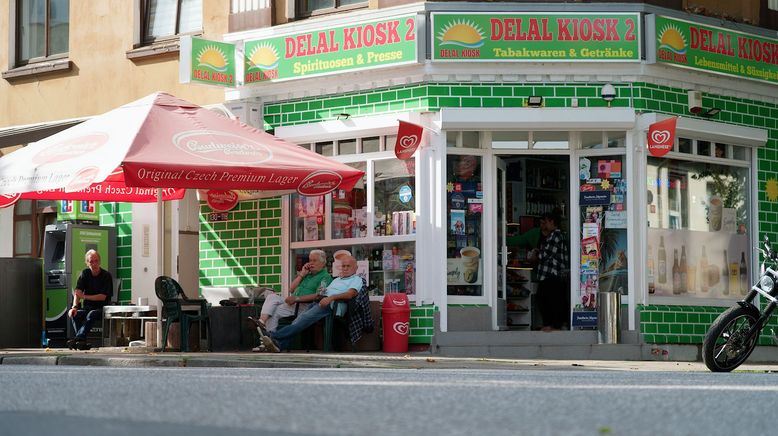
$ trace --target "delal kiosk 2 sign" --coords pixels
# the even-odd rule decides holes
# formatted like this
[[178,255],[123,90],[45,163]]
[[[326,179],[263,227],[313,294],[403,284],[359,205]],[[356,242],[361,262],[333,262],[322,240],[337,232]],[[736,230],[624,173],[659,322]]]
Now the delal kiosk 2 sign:
[[640,16],[635,13],[600,13],[594,14],[542,13],[432,13],[432,61],[528,61],[537,62],[560,61],[566,62],[621,61],[640,61]]
[[209,40],[190,36],[183,36],[180,41],[180,54],[179,77],[180,84],[194,82],[212,85],[231,87],[236,86],[235,67],[235,44]]
[[338,27],[328,27],[316,30],[244,42],[244,84],[293,79],[320,75],[398,65],[417,62],[417,39],[416,14]]

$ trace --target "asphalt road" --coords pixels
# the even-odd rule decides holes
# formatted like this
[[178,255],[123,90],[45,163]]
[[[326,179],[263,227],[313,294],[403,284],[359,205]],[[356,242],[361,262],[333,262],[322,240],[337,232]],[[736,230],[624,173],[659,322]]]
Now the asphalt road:
[[668,372],[596,371],[547,371],[334,369],[135,368],[0,365],[0,435],[188,435],[246,434],[259,435],[325,434],[336,435],[627,435],[749,435],[773,434],[775,426],[771,415],[778,392],[778,375],[769,373],[741,373],[727,374]]

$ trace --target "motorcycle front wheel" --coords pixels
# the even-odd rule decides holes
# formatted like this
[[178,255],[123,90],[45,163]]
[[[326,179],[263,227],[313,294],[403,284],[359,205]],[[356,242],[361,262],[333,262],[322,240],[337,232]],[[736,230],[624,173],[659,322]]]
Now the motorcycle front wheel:
[[753,312],[740,306],[735,306],[722,313],[713,323],[705,335],[702,350],[702,356],[705,364],[712,372],[729,372],[741,365],[749,356],[755,347],[759,336],[758,332],[750,336],[748,334],[749,330],[756,324],[757,320]]

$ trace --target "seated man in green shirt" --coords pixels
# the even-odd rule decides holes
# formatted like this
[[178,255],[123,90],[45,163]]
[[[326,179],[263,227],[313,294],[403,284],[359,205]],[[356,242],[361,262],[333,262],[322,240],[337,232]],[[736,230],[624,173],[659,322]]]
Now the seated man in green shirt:
[[301,303],[298,316],[308,309],[311,303],[317,300],[319,289],[324,290],[333,279],[326,270],[326,253],[322,250],[315,249],[309,253],[309,260],[296,275],[289,287],[290,295],[284,299],[278,293],[267,293],[265,301],[261,309],[260,319],[256,322],[264,331],[273,332],[277,329],[279,318],[295,315],[295,304]]

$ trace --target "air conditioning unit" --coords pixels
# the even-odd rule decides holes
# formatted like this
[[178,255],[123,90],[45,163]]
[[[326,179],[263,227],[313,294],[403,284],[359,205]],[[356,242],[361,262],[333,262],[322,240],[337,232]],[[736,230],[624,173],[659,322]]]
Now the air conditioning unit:
[[224,104],[218,103],[220,104],[205,105],[204,107],[218,114],[230,119],[235,119],[237,118]]
[[696,114],[700,113],[703,109],[702,104],[702,91],[689,90],[688,93],[688,108],[691,113]]
[[228,118],[238,120],[257,129],[263,129],[264,125],[262,121],[262,117],[261,104],[257,103],[240,101],[229,101],[227,102],[203,106]]
[[257,102],[237,101],[229,101],[224,103],[227,109],[240,121],[255,128],[262,130],[264,126],[262,112],[262,108],[261,104]]

